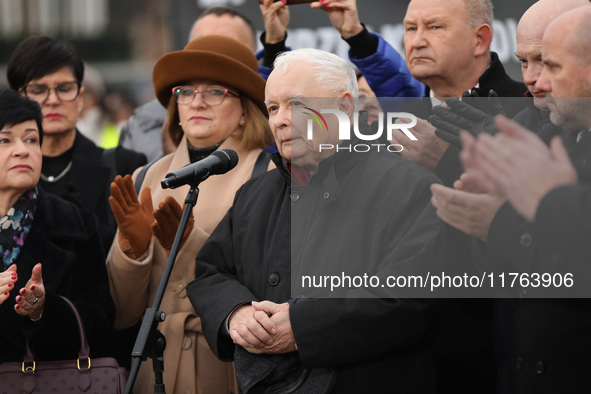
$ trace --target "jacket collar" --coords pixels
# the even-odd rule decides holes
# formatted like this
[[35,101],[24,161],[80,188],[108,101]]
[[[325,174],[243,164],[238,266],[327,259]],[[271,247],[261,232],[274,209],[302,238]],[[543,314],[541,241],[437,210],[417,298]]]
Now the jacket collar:
[[490,61],[489,66],[479,79],[479,87],[475,90],[482,90],[482,92],[487,94],[480,97],[487,97],[489,89],[493,89],[499,91],[506,90],[512,81],[507,75],[503,65],[500,61],[498,55],[494,52],[490,51]]
[[[504,67],[496,53],[491,51],[490,54],[490,61],[489,66],[479,79],[478,86],[476,89],[477,93],[482,97],[487,97],[489,90],[493,89],[498,92],[508,89],[513,81],[506,73]],[[430,97],[430,87],[425,84],[425,97]]]
[[[310,177],[310,183],[324,178],[330,171],[339,172],[348,171],[350,167],[356,165],[359,161],[363,159],[363,155],[374,154],[370,152],[358,153],[348,151],[347,148],[363,142],[356,137],[354,139],[347,141],[343,141],[339,146],[339,152],[336,152],[330,156],[323,159],[318,163],[318,170]],[[286,167],[284,158],[277,152],[270,154],[271,159],[274,163],[279,171],[287,182],[292,182],[294,179]]]
[[39,199],[31,232],[40,232],[49,240],[67,240],[78,241],[87,239],[89,235],[83,220],[78,210],[73,204],[62,199],[48,194],[44,191],[42,187],[39,187]]
[[105,185],[107,184],[110,171],[102,162],[103,149],[97,147],[94,143],[84,136],[77,130],[72,155],[73,165],[69,178],[69,182],[75,185],[85,208],[91,212],[95,212],[97,205],[104,194],[106,189]]

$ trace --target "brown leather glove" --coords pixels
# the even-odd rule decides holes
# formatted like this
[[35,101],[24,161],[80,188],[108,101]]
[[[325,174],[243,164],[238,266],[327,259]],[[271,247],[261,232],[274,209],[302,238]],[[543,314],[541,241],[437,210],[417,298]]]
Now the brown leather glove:
[[[168,196],[164,201],[160,203],[158,209],[154,211],[154,217],[155,221],[151,227],[153,233],[159,241],[163,248],[166,256],[168,257],[173,244],[176,233],[179,226],[184,208],[181,208],[179,204],[172,196]],[[182,248],[194,226],[194,217],[192,211],[191,213],[182,240],[179,250]]]
[[136,259],[145,254],[152,236],[151,225],[154,221],[153,212],[153,208],[150,188],[147,187],[142,190],[141,197],[141,205],[138,200],[131,175],[126,175],[123,179],[119,174],[111,185],[111,195],[109,201],[118,225],[119,231],[118,241],[121,248],[128,257]]

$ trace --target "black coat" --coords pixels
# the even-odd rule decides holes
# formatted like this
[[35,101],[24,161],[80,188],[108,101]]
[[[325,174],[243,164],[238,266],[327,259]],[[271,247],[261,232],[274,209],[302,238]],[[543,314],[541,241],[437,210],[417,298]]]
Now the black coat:
[[[493,299],[447,299],[442,302],[442,309],[439,336],[437,343],[438,369],[438,391],[444,393],[471,393],[475,391],[482,393],[494,393],[496,374],[493,355],[491,331],[494,303]],[[508,76],[496,53],[492,51],[490,65],[479,79],[479,87],[475,89],[480,97],[488,97],[489,90],[495,90],[500,97],[523,97],[527,89],[524,84],[513,80]],[[448,239],[448,259],[445,271],[464,270],[471,266],[470,237],[451,226],[446,226]],[[463,171],[457,147],[451,144],[440,160],[434,172],[446,186],[452,187],[454,181],[459,178]],[[432,112],[432,104],[429,97],[430,89],[427,85],[424,98],[407,106],[403,111],[412,113],[423,119],[428,119]],[[506,109],[507,116],[512,117],[526,107],[525,99]]]
[[[412,265],[437,264],[444,252],[443,223],[438,220],[430,203],[429,185],[437,179],[413,163],[384,151],[381,155],[368,152],[368,166],[349,167],[341,160],[351,153],[338,153],[320,162],[318,171],[305,186],[291,186],[291,178],[275,155],[274,159],[278,168],[246,183],[237,193],[233,206],[202,248],[196,259],[196,279],[187,287],[188,295],[202,320],[204,334],[213,352],[222,360],[232,360],[234,344],[223,330],[226,318],[237,305],[255,300],[269,300],[280,303],[293,297],[294,282],[300,275],[292,275],[292,260],[320,263],[312,266],[323,266],[323,257],[333,251],[338,255],[366,256],[369,275],[373,268],[371,256],[377,255],[380,262],[384,258],[383,251],[388,250],[383,268],[390,273],[397,273]],[[434,326],[436,316],[432,301],[395,298],[383,299],[337,299],[315,298],[290,306],[290,319],[301,362],[306,367],[336,367],[339,375],[332,393],[433,392],[435,370],[427,339]],[[367,193],[367,197],[351,197],[360,195],[359,190],[375,190],[381,183],[383,194]],[[348,182],[345,175],[352,174],[359,183]],[[389,222],[388,231],[381,233],[376,230]],[[296,232],[291,232],[295,221],[303,225]],[[390,244],[379,244],[384,235]],[[362,230],[362,238],[351,239]],[[325,247],[313,247],[319,240]],[[302,209],[292,208],[298,204],[304,204]]]
[[[499,308],[499,312],[504,314],[498,319],[514,326],[499,331],[499,335],[503,335],[499,342],[503,344],[501,358],[503,365],[503,393],[534,393],[583,392],[589,389],[588,371],[591,367],[591,361],[588,356],[591,348],[591,304],[588,299],[556,299],[530,298],[532,288],[517,292],[512,314],[508,315],[510,301],[503,301],[504,308]],[[552,273],[560,271],[572,272],[576,282],[587,287],[590,279],[589,258],[591,251],[589,240],[591,212],[589,208],[589,180],[581,177],[582,185],[558,188],[548,194],[540,203],[534,224],[527,222],[508,204],[503,205],[492,222],[486,246],[480,248],[480,263],[490,270],[510,272]],[[580,174],[591,167],[591,135],[587,135],[569,150],[570,157]]]
[[[103,156],[104,149],[98,147],[93,142],[77,131],[72,153],[72,168],[67,174],[65,183],[75,186],[75,196],[71,196],[80,207],[95,214],[98,220],[99,233],[104,246],[105,254],[108,253],[117,228],[108,200],[110,193],[110,185],[114,178],[111,169],[104,163]],[[144,155],[124,148],[118,147],[116,154],[116,175],[132,174],[137,168],[146,164],[146,159]],[[40,180],[38,184],[42,187],[48,186],[47,182]],[[57,191],[53,190],[53,194],[61,196],[64,190]]]
[[[491,89],[496,91],[499,97],[523,97],[527,90],[526,86],[522,83],[513,80],[507,75],[503,66],[495,52],[491,52],[491,59],[490,66],[479,79],[479,87],[475,89],[480,97],[488,97],[488,94]],[[444,154],[437,166],[434,172],[442,181],[447,187],[452,187],[455,180],[457,180],[463,171],[461,163],[459,159],[459,150],[456,146],[451,145]],[[510,118],[516,115],[527,106],[523,101],[522,104],[504,108],[506,115]],[[426,89],[426,96],[430,95],[428,86]],[[430,107],[428,116],[432,113]]]
[[[497,393],[509,393],[515,392],[515,375],[516,371],[515,364],[515,318],[519,302],[516,298],[498,298],[495,303],[493,325],[493,344],[497,369]],[[531,95],[528,91],[524,100],[528,106],[516,115],[513,120],[537,134],[548,145],[552,137],[561,133],[561,128],[552,124],[549,118],[549,112],[544,113],[534,105]],[[473,239],[475,256],[479,261],[479,256],[484,253],[482,249],[484,244],[479,240]],[[515,226],[528,225],[513,211],[511,217]],[[507,209],[512,210],[507,203],[499,212],[503,214]]]
[[[59,296],[64,296],[72,301],[80,313],[88,339],[92,357],[101,354],[102,343],[111,333],[115,310],[110,294],[104,255],[94,215],[78,209],[72,204],[39,189],[39,199],[31,230],[16,262],[18,277],[9,297],[0,307],[0,342],[2,347],[0,362],[23,360],[25,338],[28,336],[37,360],[76,359],[80,345],[76,320],[70,308]],[[14,312],[15,298],[30,278],[33,267],[42,262],[42,276],[46,294],[46,302],[42,318],[36,323]]]

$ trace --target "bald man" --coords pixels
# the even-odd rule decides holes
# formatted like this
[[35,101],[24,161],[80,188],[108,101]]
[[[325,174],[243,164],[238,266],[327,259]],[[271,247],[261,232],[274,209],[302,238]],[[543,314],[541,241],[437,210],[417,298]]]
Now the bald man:
[[542,56],[542,37],[549,24],[559,15],[578,7],[589,5],[589,0],[540,0],[530,7],[522,17],[517,28],[517,50],[515,54],[517,58],[521,63],[524,82],[528,88],[529,106],[513,119],[527,128],[537,132],[541,130],[543,126],[549,122],[549,113],[545,98],[547,92],[539,85],[538,80],[543,67]]
[[[448,224],[474,237],[473,242],[475,246],[473,258],[477,258],[481,266],[500,257],[505,261],[513,261],[517,264],[527,258],[531,258],[531,250],[521,244],[521,239],[526,245],[529,238],[527,230],[528,224],[518,216],[509,204],[505,204],[506,198],[489,194],[471,193],[469,185],[459,181],[454,188],[438,185],[432,187],[434,204],[440,217]],[[518,114],[514,119],[531,130],[538,132],[547,142],[554,135],[560,132],[560,128],[550,123],[545,97],[552,88],[545,83],[542,87],[538,81],[543,66],[542,57],[542,40],[544,32],[550,23],[564,12],[589,4],[588,0],[540,0],[525,12],[519,23],[517,31],[517,50],[516,55],[522,63],[523,78],[528,88],[528,107]],[[513,342],[514,318],[518,306],[516,301],[509,299],[497,300],[494,329],[495,351],[497,366],[499,392],[509,393],[514,392],[516,367]]]
[[[479,183],[484,187],[493,183],[492,190],[510,199],[512,206],[505,204],[495,217],[491,227],[485,252],[490,264],[485,269],[520,273],[570,271],[580,286],[588,286],[591,230],[590,225],[591,207],[591,114],[589,108],[591,93],[591,7],[587,1],[582,6],[561,14],[549,23],[541,42],[543,68],[529,84],[546,93],[544,98],[552,123],[563,128],[561,137],[569,147],[568,154],[557,140],[553,140],[551,151],[534,135],[512,122],[497,123],[502,132],[493,137],[485,136],[479,138],[478,143],[472,144],[473,138],[463,138],[468,145],[462,155],[470,176],[474,177],[475,163],[479,163],[480,172],[489,176],[489,181]],[[498,310],[504,325],[497,332],[501,337],[498,353],[503,360],[504,392],[532,393],[585,392],[589,389],[588,371],[591,366],[588,355],[591,326],[591,303],[586,299],[534,299],[536,288],[522,289],[513,311],[505,301]],[[563,9],[563,2],[538,2],[530,15],[546,15],[542,6],[550,3]],[[579,169],[578,185],[571,162]],[[436,201],[439,194],[434,187]],[[508,380],[515,386],[507,386]]]
[[[550,122],[548,107],[544,98],[551,88],[549,85],[542,86],[537,82],[544,66],[542,59],[542,40],[544,32],[550,23],[560,15],[578,7],[589,5],[589,0],[540,0],[528,9],[521,18],[517,30],[517,48],[516,55],[522,64],[522,74],[528,90],[528,107],[515,116],[514,120],[529,129],[537,133],[541,132],[541,137],[547,142],[562,130]],[[432,188],[435,196],[434,202],[442,219],[454,227],[485,242],[488,238],[489,227],[497,211],[503,203],[503,199],[491,197],[487,195],[471,193],[465,190],[467,186],[460,182],[455,189],[439,185]],[[581,33],[580,38],[586,37]]]
[[[539,143],[531,133],[507,121],[497,123],[502,132],[491,138],[481,138],[473,145],[470,138],[466,139],[467,151],[463,156],[470,174],[475,169],[473,162],[489,170],[489,180],[497,191],[506,196],[528,225],[521,236],[521,249],[529,251],[508,267],[520,273],[526,266],[530,272],[570,271],[579,285],[589,287],[589,271],[591,228],[591,113],[589,109],[591,91],[591,5],[586,5],[564,13],[550,23],[543,37],[543,69],[536,83],[545,91],[551,121],[565,129],[561,136],[566,144],[571,143],[567,154],[559,140],[553,140],[550,149]],[[531,299],[532,289],[528,289],[519,302],[515,323],[515,350],[514,359],[517,393],[580,393],[589,391],[591,312],[591,301],[587,299]],[[509,246],[514,243],[511,231],[505,231],[504,242]],[[578,169],[578,174],[574,172],[573,165]]]

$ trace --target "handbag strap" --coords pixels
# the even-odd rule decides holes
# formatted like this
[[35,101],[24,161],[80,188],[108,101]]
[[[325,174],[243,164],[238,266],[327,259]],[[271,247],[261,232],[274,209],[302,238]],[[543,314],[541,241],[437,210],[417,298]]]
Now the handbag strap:
[[[78,360],[89,360],[89,347],[83,324],[80,316],[77,309],[71,301],[65,297],[60,296],[71,308],[77,320],[77,323],[81,346],[78,355]],[[24,358],[24,362],[28,364],[33,364],[34,360],[34,354],[30,348],[28,338],[27,338]],[[90,363],[88,366],[90,367]]]

